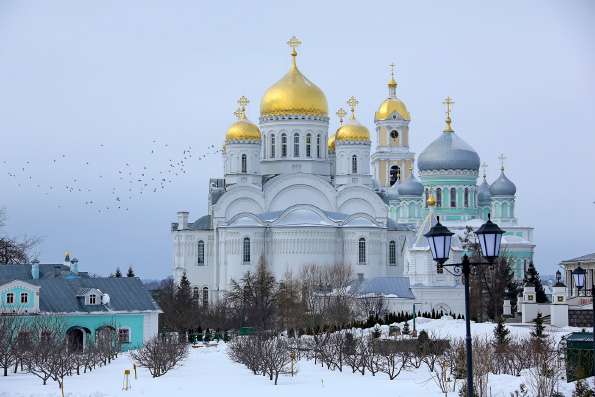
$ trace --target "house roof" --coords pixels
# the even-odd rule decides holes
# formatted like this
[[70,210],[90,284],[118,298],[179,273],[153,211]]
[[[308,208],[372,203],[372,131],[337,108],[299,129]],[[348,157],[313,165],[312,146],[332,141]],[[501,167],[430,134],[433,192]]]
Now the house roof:
[[580,257],[575,258],[562,261],[562,263],[581,262],[595,262],[595,253],[591,253],[591,254],[584,255]]
[[380,277],[373,277],[373,278],[356,281],[352,288],[355,293],[359,295],[372,295],[393,296],[401,298],[415,299],[415,297],[410,288],[409,279],[408,277],[391,276],[384,276]]

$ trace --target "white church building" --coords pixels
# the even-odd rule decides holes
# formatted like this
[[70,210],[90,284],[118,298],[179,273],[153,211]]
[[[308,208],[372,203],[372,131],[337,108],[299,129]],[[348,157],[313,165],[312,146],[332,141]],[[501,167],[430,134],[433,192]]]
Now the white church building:
[[[419,181],[414,174],[415,154],[409,150],[411,117],[405,105],[396,95],[397,84],[392,73],[388,85],[388,94],[375,113],[373,135],[356,117],[357,100],[352,96],[347,102],[351,111],[337,110],[338,128],[332,133],[327,100],[323,91],[304,76],[297,66],[298,39],[292,38],[288,43],[292,49],[290,70],[262,96],[258,123],[249,122],[246,114],[247,98],[240,98],[235,122],[227,129],[223,152],[224,178],[210,178],[207,213],[191,222],[189,212],[179,211],[177,222],[171,224],[173,244],[173,275],[176,282],[185,274],[203,303],[223,297],[232,279],[239,279],[263,260],[279,280],[288,271],[298,274],[301,267],[311,264],[325,265],[338,264],[350,265],[357,280],[384,279],[382,292],[402,301],[401,307],[416,303],[416,309],[463,313],[464,305],[460,281],[447,273],[438,274],[424,236],[438,214],[444,224],[461,235],[468,225],[477,228],[491,211],[493,220],[508,232],[503,239],[503,249],[511,258],[518,278],[533,257],[533,228],[518,226],[514,209],[516,187],[503,173],[491,186],[485,179],[478,185],[480,156],[453,131],[451,124],[451,100],[447,97],[447,126],[417,159]],[[456,261],[462,256],[461,244],[455,238],[451,260]],[[394,291],[390,291],[391,280],[396,280]]]

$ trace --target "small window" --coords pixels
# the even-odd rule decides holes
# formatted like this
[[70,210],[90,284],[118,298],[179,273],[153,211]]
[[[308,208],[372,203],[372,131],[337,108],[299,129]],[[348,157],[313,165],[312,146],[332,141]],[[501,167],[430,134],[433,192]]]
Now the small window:
[[316,147],[317,153],[317,157],[320,158],[321,158],[321,141],[321,137],[319,133],[317,136]]
[[202,305],[204,306],[208,306],[209,302],[209,292],[208,287],[204,287],[203,290]]
[[270,156],[271,158],[275,158],[275,149],[276,151],[275,144],[275,136],[273,133],[270,137],[270,146],[271,144],[270,151]]
[[287,137],[285,133],[284,132],[281,136],[281,157],[287,157]]
[[246,263],[250,263],[251,256],[250,249],[250,240],[247,236],[243,241],[243,262]]
[[28,303],[28,293],[21,293],[20,297],[20,301],[23,305],[24,304]]
[[359,264],[365,264],[366,262],[366,242],[365,238],[360,238],[358,244],[358,260]]
[[442,190],[441,188],[437,188],[436,191],[436,207],[442,207]]
[[399,137],[399,134],[397,130],[392,130],[390,134],[390,136],[393,141],[397,141]]
[[390,241],[389,244],[389,264],[394,265],[396,264],[396,245],[395,241]]
[[307,134],[306,137],[306,157],[311,157],[311,134]]
[[456,190],[455,188],[451,188],[450,191],[450,207],[452,208],[456,208],[457,204]]
[[119,328],[118,331],[118,339],[120,343],[129,343],[130,341],[130,330],[127,328]]
[[7,293],[6,296],[6,303],[9,304],[13,304],[14,302],[14,293]]
[[200,240],[198,243],[197,250],[198,251],[197,253],[198,255],[197,262],[199,265],[203,265],[204,263],[205,258],[204,257],[204,241]]
[[469,190],[470,189],[466,188],[464,190],[464,207],[467,208],[469,207]]
[[97,301],[97,296],[95,294],[91,294],[90,296],[89,294],[89,304],[91,305],[95,305]]
[[241,172],[243,173],[247,173],[247,158],[246,154],[242,154],[241,159]]
[[293,147],[293,156],[295,157],[299,157],[300,153],[299,140],[299,134],[297,133],[294,134]]
[[390,174],[390,185],[392,186],[398,181],[400,181],[401,173],[400,167],[396,165],[392,165],[389,172]]
[[352,174],[357,174],[358,170],[357,161],[357,157],[358,156],[354,155],[352,157]]

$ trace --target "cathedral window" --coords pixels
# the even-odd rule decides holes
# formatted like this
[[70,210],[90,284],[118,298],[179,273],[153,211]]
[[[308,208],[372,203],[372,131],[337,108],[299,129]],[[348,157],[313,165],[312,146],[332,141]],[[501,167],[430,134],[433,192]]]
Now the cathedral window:
[[270,146],[271,144],[270,151],[270,156],[271,158],[275,158],[275,136],[273,133],[270,137]]
[[243,173],[247,173],[247,158],[246,154],[242,154],[241,159],[241,172]]
[[311,157],[311,134],[307,134],[306,137],[306,157]]
[[366,262],[366,242],[365,238],[360,238],[358,244],[358,260],[359,264],[365,264]]
[[193,301],[194,299],[197,303],[200,296],[199,288],[198,287],[194,287],[193,290]]
[[450,189],[450,207],[452,208],[456,208],[457,204],[456,190],[454,187]]
[[320,147],[321,139],[320,134],[318,134],[317,137],[316,144],[317,158],[320,158],[321,156],[321,145]]
[[204,241],[200,240],[198,243],[197,250],[197,262],[199,265],[203,265],[205,263],[204,260]]
[[441,188],[437,188],[436,191],[436,207],[442,207],[442,190]]
[[243,262],[246,263],[250,263],[251,259],[250,246],[250,239],[247,237],[243,239]]
[[392,165],[390,169],[390,184],[391,186],[395,184],[398,181],[400,181],[401,173],[400,167],[396,165]]
[[202,304],[204,306],[208,306],[209,302],[209,292],[208,287],[204,287],[203,289]]
[[393,130],[390,132],[390,136],[392,140],[392,142],[393,144],[398,145],[399,143],[399,134],[397,130]]
[[281,157],[287,157],[287,137],[285,133],[284,132],[281,136]]
[[470,189],[466,188],[464,190],[464,207],[467,208],[469,207],[469,190]]
[[299,157],[300,153],[299,140],[299,134],[297,133],[294,134],[293,145],[293,156],[295,157]]
[[389,264],[394,265],[396,264],[396,245],[395,241],[390,241],[389,244]]
[[357,161],[357,157],[358,156],[354,155],[352,157],[352,167],[351,165],[352,170],[352,174],[357,174],[358,172]]

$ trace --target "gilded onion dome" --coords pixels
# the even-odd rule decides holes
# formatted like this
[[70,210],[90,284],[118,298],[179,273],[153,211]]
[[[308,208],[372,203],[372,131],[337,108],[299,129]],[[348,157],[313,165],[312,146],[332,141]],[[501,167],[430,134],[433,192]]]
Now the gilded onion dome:
[[388,83],[389,93],[389,97],[382,102],[375,114],[375,121],[381,121],[391,119],[393,114],[397,113],[402,120],[410,121],[411,117],[405,105],[396,95],[397,82],[394,78],[394,64],[391,64],[391,78]]
[[231,141],[246,140],[256,140],[260,141],[261,135],[259,128],[253,123],[246,118],[245,109],[246,106],[249,102],[246,97],[242,96],[238,101],[240,107],[234,113],[238,120],[228,128],[225,138],[225,142],[227,143]]
[[292,49],[291,55],[292,59],[290,70],[277,82],[267,90],[262,98],[260,109],[261,116],[284,115],[303,115],[324,116],[328,116],[328,107],[326,97],[322,90],[302,74],[297,67],[296,60],[297,54],[296,49],[301,43],[297,38],[293,37],[287,43]]
[[328,152],[330,153],[334,153],[335,151],[335,143],[336,135],[334,134],[328,138],[327,144]]
[[370,135],[368,130],[366,127],[359,123],[355,116],[355,107],[357,106],[358,102],[355,97],[351,96],[347,102],[351,109],[351,115],[348,121],[339,128],[336,133],[336,141],[370,141]]

